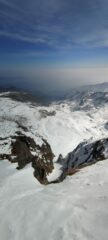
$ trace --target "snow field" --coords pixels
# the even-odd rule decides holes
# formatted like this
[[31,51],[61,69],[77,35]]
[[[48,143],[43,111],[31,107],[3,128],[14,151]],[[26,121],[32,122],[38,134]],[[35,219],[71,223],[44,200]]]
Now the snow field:
[[0,163],[0,203],[0,214],[1,218],[0,222],[0,232],[2,240],[13,240],[11,239],[20,240],[38,239],[41,240],[66,240],[70,239],[75,240],[106,240],[108,236],[108,229],[107,225],[108,219],[108,214],[107,210],[108,202],[108,193],[107,189],[108,183],[108,160],[100,162],[93,166],[85,168],[71,177],[68,177],[65,181],[60,184],[56,184],[47,186],[46,187],[39,184],[36,179],[31,177],[32,172],[30,166],[20,171],[15,170],[14,166],[5,161]]

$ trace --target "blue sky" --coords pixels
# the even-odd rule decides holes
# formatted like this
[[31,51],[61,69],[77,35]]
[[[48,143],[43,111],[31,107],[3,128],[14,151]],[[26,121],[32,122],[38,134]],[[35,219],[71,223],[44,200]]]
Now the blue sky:
[[[27,80],[37,84],[39,84],[39,80],[45,84],[48,78],[47,84],[52,81],[52,86],[59,81],[61,85],[69,79],[69,83],[71,86],[75,85],[77,78],[77,84],[90,83],[104,81],[108,81],[106,74],[106,70],[108,65],[108,0],[0,0],[0,68],[1,76],[4,74],[9,76],[21,76],[28,77]],[[102,80],[99,76],[98,71],[101,67],[103,75]],[[81,68],[85,69],[85,75],[79,77],[81,72]],[[89,76],[91,71],[92,78],[87,78],[87,68]],[[95,67],[95,78],[93,78],[93,73]],[[76,69],[76,75],[72,72]],[[96,75],[96,70],[97,72],[97,78]]]

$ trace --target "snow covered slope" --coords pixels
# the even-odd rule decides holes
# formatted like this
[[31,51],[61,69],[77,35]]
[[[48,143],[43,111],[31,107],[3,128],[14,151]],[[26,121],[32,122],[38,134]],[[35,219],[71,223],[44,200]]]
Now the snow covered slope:
[[95,92],[108,92],[108,82],[104,82],[102,83],[94,84],[90,85],[86,85],[77,87],[70,91],[69,95],[71,95],[73,91],[74,92],[92,92],[90,91]]
[[83,110],[88,111],[86,110],[90,111],[90,109],[97,109],[101,107],[104,107],[105,104],[108,104],[108,92],[101,92],[85,91],[81,92],[83,91],[78,91],[76,92],[72,92],[71,95],[69,95],[67,96],[67,100],[71,101],[73,104],[72,106],[74,111]]
[[[99,92],[97,95],[93,94],[85,98],[83,97],[86,95],[82,95],[83,101],[82,107],[80,104],[81,99],[81,95],[77,95],[77,92],[74,99],[68,99],[61,102],[57,102],[53,103],[48,106],[41,106],[36,104],[20,102],[9,99],[11,98],[6,98],[2,95],[0,98],[0,116],[2,128],[6,128],[4,124],[7,124],[8,121],[9,131],[13,131],[14,127],[10,125],[14,124],[19,123],[20,126],[24,127],[28,130],[26,134],[32,137],[36,140],[41,141],[42,137],[48,141],[51,146],[52,150],[55,155],[56,160],[61,152],[64,158],[68,152],[72,151],[78,144],[84,140],[87,140],[91,138],[95,139],[99,139],[108,136],[107,126],[108,118],[108,93],[101,93],[101,97],[99,101],[98,98]],[[94,105],[94,101],[96,104]],[[0,134],[2,134],[1,130]]]
[[[16,163],[11,164],[7,159],[0,162],[0,238],[3,240],[37,240],[71,240],[104,240],[108,239],[108,229],[107,225],[108,219],[108,213],[107,209],[108,203],[108,160],[103,161],[82,169],[74,175],[67,177],[61,184],[53,184],[45,186],[40,184],[33,176],[33,170],[30,163],[18,172],[16,169]],[[103,92],[99,93],[89,92],[85,93],[75,93],[72,97],[60,102],[56,102],[52,103],[48,106],[43,106],[36,103],[20,101],[9,98],[9,93],[0,95],[0,154],[11,154],[11,146],[12,136],[19,136],[19,132],[27,138],[32,138],[41,148],[43,143],[43,138],[47,140],[50,145],[55,156],[54,162],[56,161],[60,152],[65,159],[65,155],[69,157],[68,153],[74,152],[74,156],[68,159],[69,167],[72,167],[72,159],[76,160],[76,156],[80,163],[85,162],[88,158],[88,152],[93,156],[93,142],[104,138],[108,139],[108,94]],[[61,173],[60,165],[55,163],[53,172],[48,175],[48,181],[52,181],[58,177]],[[104,154],[108,155],[107,146],[107,141],[102,140],[105,146],[105,150]],[[30,148],[31,154],[35,154],[34,149]],[[77,144],[80,144],[76,151]],[[83,141],[87,141],[85,144]]]
[[[20,94],[20,98],[22,101],[15,100],[15,92],[14,95],[14,100],[10,98],[11,94],[8,92],[0,95],[0,135],[1,139],[0,150],[0,154],[6,154],[10,153],[11,137],[13,135],[20,131],[24,135],[30,138],[34,139],[35,142],[41,146],[43,142],[43,138],[48,141],[50,145],[55,156],[55,161],[57,160],[60,153],[63,155],[63,158],[70,152],[74,150],[77,146],[79,144],[83,141],[93,142],[93,141],[108,137],[108,130],[107,126],[108,122],[108,93],[104,92],[99,93],[83,92],[75,92],[72,97],[60,102],[54,102],[47,106],[39,105],[39,103],[31,102],[24,102],[23,95]],[[8,139],[8,144],[7,141],[7,137]]]
[[104,240],[108,239],[108,206],[108,160],[104,161],[83,169],[78,173],[68,178],[60,184],[54,184],[46,186],[41,185],[32,178],[32,172],[30,166],[20,171],[16,171],[14,166],[10,164],[5,161],[0,162],[0,238],[3,240],[31,240],[71,240]]

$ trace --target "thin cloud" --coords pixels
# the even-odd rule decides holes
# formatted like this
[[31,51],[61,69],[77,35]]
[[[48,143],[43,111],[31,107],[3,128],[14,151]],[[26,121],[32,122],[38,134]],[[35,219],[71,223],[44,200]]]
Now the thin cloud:
[[38,0],[26,0],[19,1],[13,0],[8,1],[6,0],[0,0],[0,35],[5,36],[27,42],[36,44],[38,43],[45,44],[54,48],[55,49],[67,49],[67,52],[74,47],[108,47],[108,35],[107,31],[108,15],[108,4],[107,0],[99,1],[101,0],[84,0],[80,1],[72,0],[57,0],[46,1]]

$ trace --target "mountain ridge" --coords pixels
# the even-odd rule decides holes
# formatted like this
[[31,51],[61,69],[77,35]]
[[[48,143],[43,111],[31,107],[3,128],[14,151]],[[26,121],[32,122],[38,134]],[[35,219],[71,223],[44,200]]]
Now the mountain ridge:
[[[31,99],[27,99],[29,95],[26,93],[13,92],[1,93],[0,96],[0,105],[1,113],[0,111],[1,131],[2,135],[7,133],[7,137],[9,138],[9,131],[10,129],[14,135],[16,132],[21,131],[21,134],[28,136],[35,140],[35,142],[46,140],[50,146],[55,156],[55,162],[60,154],[63,154],[63,158],[70,152],[75,149],[80,142],[85,141],[91,142],[99,140],[103,138],[107,138],[108,134],[107,130],[108,118],[107,120],[108,112],[108,92],[100,92],[84,91],[82,92],[74,92],[72,97],[61,101],[51,102],[48,105],[40,103],[37,100],[31,101]],[[47,180],[50,181],[50,175]],[[2,134],[4,128],[5,132]],[[19,125],[19,130],[17,129]]]

